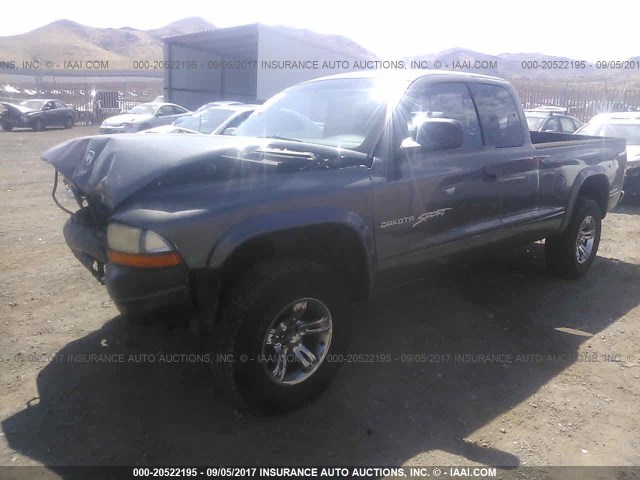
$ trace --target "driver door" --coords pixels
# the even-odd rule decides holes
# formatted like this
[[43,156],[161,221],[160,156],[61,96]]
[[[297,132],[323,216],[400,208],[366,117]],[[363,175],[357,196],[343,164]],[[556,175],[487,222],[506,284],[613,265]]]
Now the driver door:
[[425,253],[429,248],[500,228],[501,223],[500,194],[497,185],[500,161],[493,148],[484,147],[479,120],[468,88],[464,82],[435,82],[429,78],[414,83],[393,119],[402,124],[395,129],[407,136],[424,119],[439,118],[457,120],[463,127],[463,144],[453,149],[430,151],[415,149],[411,151],[393,145],[395,169],[394,177],[377,185],[375,195],[376,241],[380,260],[410,254]]
[[169,105],[161,106],[156,115],[156,120],[155,125],[169,125],[178,117],[174,115],[174,111],[173,107]]
[[53,126],[57,125],[56,119],[57,111],[55,105],[53,101],[49,101],[45,103],[42,109],[42,114],[43,122],[45,127]]

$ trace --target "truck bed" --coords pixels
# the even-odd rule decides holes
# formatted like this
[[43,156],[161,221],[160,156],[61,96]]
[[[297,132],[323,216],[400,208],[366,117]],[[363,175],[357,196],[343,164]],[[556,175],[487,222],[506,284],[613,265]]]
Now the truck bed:
[[562,146],[596,144],[600,144],[604,143],[608,146],[622,147],[619,149],[623,151],[626,147],[626,140],[617,138],[570,134],[565,133],[543,132],[530,131],[530,134],[532,143],[536,149],[541,150],[547,148]]

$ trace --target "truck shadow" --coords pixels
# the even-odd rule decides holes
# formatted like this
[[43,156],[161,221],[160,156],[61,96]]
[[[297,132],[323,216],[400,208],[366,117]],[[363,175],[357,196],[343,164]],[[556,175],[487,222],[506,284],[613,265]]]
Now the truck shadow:
[[[487,256],[474,262],[456,260],[427,267],[398,287],[381,292],[371,303],[354,306],[351,354],[365,354],[344,365],[330,389],[317,401],[289,415],[277,417],[241,416],[214,391],[206,362],[207,347],[186,332],[132,326],[118,316],[105,324],[103,328],[65,346],[37,378],[39,397],[1,424],[11,448],[53,469],[61,465],[124,465],[128,464],[231,465],[395,465],[410,461],[428,465],[431,451],[442,450],[486,465],[517,466],[520,462],[518,455],[465,439],[521,402],[530,401],[533,394],[575,361],[579,347],[640,303],[640,266],[600,257],[587,277],[577,282],[562,282],[546,275],[540,244],[513,253]],[[90,355],[123,354],[126,361],[117,364]],[[177,362],[160,361],[162,355]]]

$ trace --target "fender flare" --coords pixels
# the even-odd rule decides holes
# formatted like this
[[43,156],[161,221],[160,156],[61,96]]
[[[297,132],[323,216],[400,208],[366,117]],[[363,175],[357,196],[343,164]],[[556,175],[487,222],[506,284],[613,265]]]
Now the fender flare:
[[607,195],[610,188],[609,180],[603,167],[599,165],[596,165],[591,167],[586,168],[579,172],[574,181],[573,186],[569,194],[566,213],[561,225],[561,232],[564,232],[570,223],[578,196],[581,189],[587,179],[596,177],[603,178],[607,184]]
[[356,234],[365,255],[365,266],[368,283],[367,287],[370,295],[373,288],[376,260],[374,238],[370,228],[361,216],[352,211],[337,207],[314,207],[309,208],[258,215],[233,226],[216,243],[210,253],[207,262],[207,267],[211,269],[220,269],[236,250],[247,242],[262,236],[294,229],[325,225],[339,225],[347,228]]

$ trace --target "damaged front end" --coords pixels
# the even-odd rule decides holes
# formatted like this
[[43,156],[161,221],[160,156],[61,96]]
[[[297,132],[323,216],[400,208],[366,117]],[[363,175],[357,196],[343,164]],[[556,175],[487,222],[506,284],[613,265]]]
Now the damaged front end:
[[64,207],[58,200],[56,194],[59,183],[59,173],[56,169],[52,194],[53,199],[57,206],[70,215],[63,228],[63,234],[66,242],[74,255],[91,273],[100,283],[104,285],[105,266],[107,262],[106,247],[106,222],[98,222],[99,216],[95,210],[97,210],[73,185],[65,181],[66,185],[73,194],[80,210],[74,212]]

